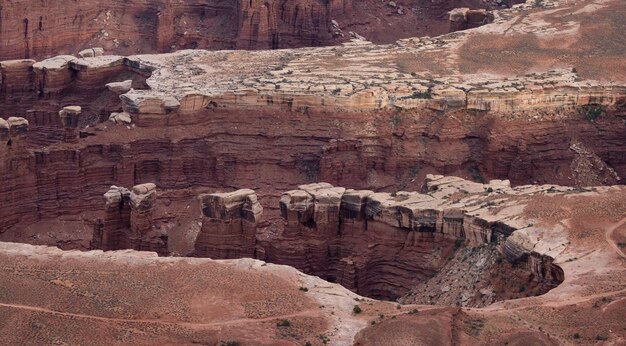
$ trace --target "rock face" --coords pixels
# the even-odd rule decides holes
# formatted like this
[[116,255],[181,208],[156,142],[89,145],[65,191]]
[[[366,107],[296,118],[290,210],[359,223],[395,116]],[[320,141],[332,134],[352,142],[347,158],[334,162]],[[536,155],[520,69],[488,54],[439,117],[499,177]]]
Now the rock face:
[[[5,208],[0,211],[1,228],[8,229],[22,216],[25,224],[62,215],[99,211],[102,204],[90,194],[90,190],[103,190],[112,185],[131,186],[146,181],[154,181],[165,189],[210,188],[256,186],[260,180],[259,197],[266,207],[277,208],[276,194],[307,182],[320,181],[361,189],[391,190],[416,189],[426,173],[454,174],[477,180],[497,178],[510,180],[515,184],[538,183],[579,184],[616,184],[626,175],[626,159],[623,137],[625,112],[622,87],[598,85],[578,88],[575,82],[562,90],[546,83],[546,88],[528,93],[499,86],[490,92],[481,92],[479,104],[492,109],[477,116],[469,108],[448,108],[444,115],[429,108],[369,108],[373,101],[355,104],[358,109],[337,111],[334,105],[342,103],[350,96],[313,92],[315,85],[281,83],[278,90],[270,81],[266,91],[230,90],[231,80],[242,72],[232,69],[231,63],[219,63],[217,55],[236,57],[255,66],[269,55],[269,69],[284,55],[283,51],[257,53],[237,52],[216,53],[201,52],[166,55],[160,62],[153,57],[130,57],[106,56],[82,59],[61,57],[38,63],[30,61],[2,62],[1,113],[23,116],[29,123],[28,135],[20,142],[30,150],[8,152],[1,175],[8,183],[0,187]],[[67,131],[59,116],[60,104],[81,106],[80,123],[76,129],[70,128],[72,143],[62,143]],[[178,73],[173,66],[181,59],[202,60],[208,56],[224,74],[201,83],[195,74],[203,75],[206,64],[182,64]],[[518,99],[536,102],[535,92],[547,95],[541,108],[535,102],[526,110],[503,112]],[[591,101],[603,110],[599,119],[591,121],[586,118],[585,105]],[[448,105],[458,98],[450,91],[450,99],[413,99]],[[135,88],[120,96],[116,83],[121,82],[126,89],[128,79]],[[385,104],[394,98],[386,91],[378,88],[375,97],[387,97]],[[99,124],[113,113],[118,126]],[[570,78],[553,71],[546,78]],[[304,78],[284,71],[283,79]],[[142,90],[148,76],[152,90]],[[297,106],[298,97],[311,102]],[[366,54],[360,46],[347,48]],[[462,100],[475,91],[462,92]],[[207,92],[206,85],[212,85],[212,97]],[[81,139],[81,132],[94,136]],[[612,174],[594,174],[601,169]],[[550,115],[557,106],[564,109]],[[295,51],[306,59],[304,51]]]
[[19,117],[10,117],[6,120],[0,118],[0,149],[0,157],[4,158],[10,155],[20,155],[24,153],[24,149],[26,146],[27,137],[29,129],[29,123],[26,119]]
[[228,259],[247,257],[253,258],[255,254],[255,249],[257,230],[257,224],[260,220],[263,210],[253,190],[243,189],[234,192],[224,193],[204,194],[199,196],[202,207],[202,226],[195,243],[195,255],[201,257]]
[[74,143],[78,141],[79,134],[77,129],[79,124],[81,112],[81,106],[65,106],[59,113],[60,120],[65,129],[65,133],[63,139],[65,142]]
[[3,5],[1,16],[0,31],[3,43],[0,47],[0,60],[49,56],[61,53],[78,53],[83,57],[101,56],[103,51],[130,54],[140,52],[161,52],[185,48],[234,49],[282,48],[330,43],[332,37],[329,31],[331,18],[352,10],[352,0],[310,0],[268,1],[248,0],[224,1],[215,0],[205,1],[194,0],[176,1],[148,0],[132,2],[117,0],[105,3],[93,2],[79,2],[69,8],[64,4],[53,1],[38,2],[30,0],[16,0]]
[[[520,236],[509,237],[530,227],[520,216],[525,205],[504,199],[497,202],[483,202],[488,194],[514,194],[523,196],[543,191],[548,187],[512,189],[508,181],[495,180],[485,184],[475,183],[455,177],[428,176],[425,187],[428,192],[424,194],[413,192],[381,193],[365,190],[348,190],[325,183],[302,185],[296,190],[285,192],[280,199],[280,210],[284,223],[277,233],[268,234],[256,226],[261,212],[253,190],[241,190],[229,193],[201,195],[203,214],[202,229],[196,240],[196,256],[218,258],[255,257],[274,263],[291,265],[305,272],[342,285],[362,295],[386,299],[395,299],[405,294],[410,288],[431,278],[445,265],[448,258],[464,243],[470,246],[504,243],[504,257],[512,263],[520,263],[531,280],[551,288],[563,281],[563,272],[548,254],[534,251],[534,246],[525,246],[517,240]],[[492,209],[496,204],[502,204],[499,210]],[[449,199],[459,195],[468,197]]]
[[449,12],[450,32],[452,32],[474,28],[493,22],[494,18],[493,13],[484,9],[474,10],[467,8],[458,8]]
[[153,214],[155,201],[157,197],[155,184],[150,183],[133,186],[131,192],[122,187],[112,186],[105,196],[105,207],[104,218],[95,220],[94,225],[94,233],[92,243],[93,248],[105,250],[133,249],[144,251],[154,251],[161,255],[169,255],[168,244],[168,237],[165,232],[155,227]]
[[[0,197],[4,202],[0,214],[0,229],[5,232],[16,225],[99,211],[102,203],[90,191],[105,191],[110,185],[131,186],[151,180],[164,190],[177,190],[190,199],[202,191],[253,186],[265,208],[276,215],[280,192],[311,182],[324,181],[338,186],[379,191],[416,190],[427,173],[457,175],[477,181],[506,178],[514,184],[606,185],[619,183],[626,174],[626,156],[624,144],[626,87],[622,81],[604,82],[582,72],[588,65],[582,57],[572,56],[572,68],[533,68],[534,73],[517,72],[512,76],[485,72],[506,64],[495,59],[467,71],[467,49],[480,48],[482,42],[504,37],[509,23],[523,36],[541,36],[541,46],[547,46],[553,24],[546,20],[529,25],[514,11],[484,27],[435,38],[406,39],[390,45],[376,45],[360,40],[339,47],[264,51],[182,51],[172,54],[78,58],[64,55],[38,62],[27,60],[1,61],[0,114],[4,120],[13,115],[29,120],[29,131],[23,142],[26,150],[9,152],[2,160]],[[57,112],[67,105],[81,106],[77,142],[63,143],[66,130]],[[604,64],[594,64],[612,78],[621,71],[609,60]],[[574,18],[585,31],[593,16],[584,11]],[[105,121],[114,113],[116,124]],[[515,54],[525,53],[514,47]]]

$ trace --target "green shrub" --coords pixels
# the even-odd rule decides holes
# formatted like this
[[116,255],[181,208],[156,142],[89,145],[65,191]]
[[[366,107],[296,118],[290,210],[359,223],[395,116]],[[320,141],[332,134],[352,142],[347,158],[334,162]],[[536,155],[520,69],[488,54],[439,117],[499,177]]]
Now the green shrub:
[[283,320],[277,323],[278,328],[279,327],[289,327],[291,325],[289,320]]
[[362,312],[362,310],[359,305],[354,305],[353,309],[353,313],[358,314]]
[[589,122],[594,123],[603,115],[605,111],[605,107],[603,105],[597,104],[589,104],[582,107],[581,110],[584,116]]

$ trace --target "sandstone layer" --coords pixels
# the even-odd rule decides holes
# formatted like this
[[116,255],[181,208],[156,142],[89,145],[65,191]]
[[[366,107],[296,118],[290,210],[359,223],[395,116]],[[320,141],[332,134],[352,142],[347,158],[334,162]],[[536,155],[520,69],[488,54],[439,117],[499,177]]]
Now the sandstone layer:
[[[110,186],[132,186],[152,181],[162,190],[179,191],[188,200],[201,188],[255,188],[264,207],[276,216],[280,193],[306,183],[324,181],[338,186],[379,191],[416,190],[427,173],[455,175],[479,181],[508,178],[513,184],[546,183],[581,186],[618,184],[626,174],[626,154],[624,145],[626,88],[622,74],[624,47],[618,43],[623,25],[614,14],[625,6],[620,1],[608,1],[594,7],[570,3],[543,3],[544,8],[529,3],[496,13],[495,22],[482,27],[435,38],[408,39],[387,45],[375,45],[361,40],[339,47],[268,51],[185,51],[161,55],[73,57],[60,56],[42,61],[16,60],[1,62],[0,109],[3,118],[20,115],[30,123],[23,150],[7,151],[0,174],[6,183],[0,187],[4,207],[0,213],[3,240],[23,240],[22,231],[34,223],[58,219],[60,215],[73,215],[74,220],[93,220],[89,214],[101,211],[100,195]],[[502,73],[509,60],[487,59],[482,64],[472,60],[484,44],[501,38],[515,54],[535,54],[543,56],[535,65],[522,68],[513,60],[513,73]],[[591,65],[586,53],[567,46],[558,57],[547,54],[539,47],[524,48],[529,39],[540,47],[564,35],[584,45],[595,36],[594,45],[609,47],[606,54]],[[67,128],[60,113],[67,106],[80,107],[80,115]],[[601,15],[613,26],[601,32],[589,23]],[[83,248],[90,238],[78,238],[62,246]],[[81,229],[92,229],[91,221],[78,221]]]
[[[0,242],[0,258],[6,266],[0,273],[5,294],[0,297],[0,324],[4,340],[13,344],[27,337],[37,343],[85,343],[105,345],[155,343],[204,343],[237,342],[243,345],[281,345],[309,343],[313,345],[377,345],[391,341],[396,344],[501,344],[524,340],[534,344],[549,345],[577,343],[592,344],[599,340],[617,344],[626,341],[623,323],[626,282],[623,251],[617,244],[626,241],[624,187],[600,187],[583,191],[557,187],[545,189],[531,186],[515,190],[501,185],[492,192],[459,192],[450,178],[439,178],[432,195],[456,192],[450,199],[458,200],[494,201],[491,212],[497,216],[512,208],[507,204],[519,197],[525,206],[520,219],[533,220],[534,225],[514,231],[506,240],[505,255],[514,258],[525,252],[549,254],[562,269],[565,281],[544,295],[499,302],[484,308],[452,308],[418,305],[402,305],[363,298],[337,285],[298,272],[292,268],[248,259],[221,261],[196,258],[157,257],[155,253],[128,251],[63,251],[53,248]],[[462,185],[469,189],[476,185],[466,182]],[[361,313],[353,313],[355,305],[359,306]]]
[[[492,181],[486,184],[475,183],[455,177],[428,176],[425,183],[426,193],[406,192],[380,193],[364,190],[348,190],[325,183],[302,185],[299,190],[285,192],[280,199],[280,209],[285,222],[274,226],[269,232],[258,229],[257,224],[242,224],[229,221],[231,217],[222,218],[228,224],[227,233],[221,224],[203,224],[201,233],[196,242],[196,248],[220,248],[215,242],[219,240],[223,249],[236,248],[227,252],[213,251],[203,253],[209,258],[229,258],[238,249],[241,256],[260,258],[273,263],[286,264],[341,285],[365,296],[394,300],[404,295],[413,287],[429,280],[445,266],[448,259],[464,244],[471,247],[499,246],[502,258],[528,274],[522,283],[530,288],[537,287],[536,293],[540,294],[557,286],[564,279],[562,268],[553,264],[555,252],[538,252],[534,250],[538,241],[533,235],[544,231],[523,215],[524,208],[535,195],[576,193],[574,189],[554,186],[523,186],[511,188],[509,181]],[[223,209],[219,193],[203,210]],[[241,190],[229,196],[250,196],[251,190]],[[256,253],[252,249],[250,232],[256,232]],[[235,215],[241,215],[241,211],[235,210]]]
[[121,187],[113,186],[104,194],[105,200],[105,207],[104,218],[94,220],[94,231],[91,246],[97,249],[108,250],[131,249],[146,251],[153,251],[161,255],[168,255],[168,234],[155,225],[154,209],[157,196],[156,186],[151,183],[135,185],[131,190]]
[[221,1],[178,0],[174,1],[155,0],[111,1],[107,2],[81,1],[69,5],[56,1],[12,0],[3,5],[0,15],[0,36],[3,40],[0,50],[0,60],[13,59],[45,58],[60,54],[80,54],[84,57],[100,54],[126,54],[168,52],[183,49],[268,49],[331,45],[356,37],[365,36],[379,42],[388,43],[400,38],[447,33],[448,28],[445,13],[459,5],[490,8],[495,6],[479,0],[436,1],[419,4],[403,1],[392,2],[343,0]]

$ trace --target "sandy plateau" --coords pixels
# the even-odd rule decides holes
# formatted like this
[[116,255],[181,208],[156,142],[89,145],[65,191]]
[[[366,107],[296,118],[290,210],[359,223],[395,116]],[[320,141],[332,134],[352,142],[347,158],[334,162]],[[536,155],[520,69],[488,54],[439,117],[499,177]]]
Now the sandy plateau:
[[66,3],[62,1],[7,0],[0,9],[0,345],[564,345],[626,345],[626,4],[625,0],[477,0],[433,1],[317,0],[246,1],[146,0]]

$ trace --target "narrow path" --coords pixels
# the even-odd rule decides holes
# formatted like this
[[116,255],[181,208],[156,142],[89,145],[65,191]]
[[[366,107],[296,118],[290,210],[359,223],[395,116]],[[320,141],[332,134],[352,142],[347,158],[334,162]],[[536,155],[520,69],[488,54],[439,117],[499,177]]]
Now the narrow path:
[[2,307],[49,314],[59,316],[73,318],[86,319],[104,322],[125,323],[132,323],[155,324],[171,326],[177,326],[194,328],[220,326],[244,323],[265,322],[288,318],[303,316],[314,316],[313,310],[306,310],[291,314],[256,319],[252,318],[240,318],[226,321],[208,322],[204,323],[194,322],[169,321],[150,319],[131,319],[108,317],[104,317],[85,314],[81,314],[57,311],[45,308],[18,304],[12,304],[0,303],[0,308]]
[[605,238],[606,240],[616,253],[621,257],[625,259],[626,259],[626,255],[617,245],[611,238],[612,235],[614,231],[626,223],[626,217],[621,220],[607,229],[607,231],[605,234]]

